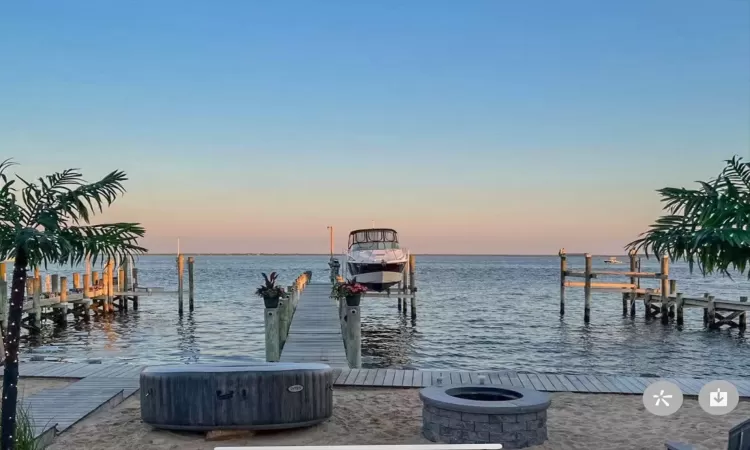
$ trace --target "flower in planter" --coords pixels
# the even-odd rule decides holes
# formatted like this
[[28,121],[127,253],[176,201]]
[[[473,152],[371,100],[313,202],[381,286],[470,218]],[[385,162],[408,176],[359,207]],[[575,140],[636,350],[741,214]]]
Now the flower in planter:
[[349,280],[343,283],[338,283],[334,284],[332,292],[331,297],[337,299],[345,298],[349,296],[359,295],[366,292],[367,288],[363,285],[354,281]]
[[265,299],[269,298],[273,299],[277,299],[285,296],[285,292],[283,287],[275,285],[278,275],[276,272],[272,272],[269,277],[264,273],[261,273],[265,281],[264,285],[261,285],[256,291],[256,295]]

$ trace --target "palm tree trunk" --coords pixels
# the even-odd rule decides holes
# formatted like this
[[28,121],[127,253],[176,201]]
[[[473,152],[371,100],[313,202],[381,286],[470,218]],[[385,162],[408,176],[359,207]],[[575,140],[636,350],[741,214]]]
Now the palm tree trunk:
[[10,299],[8,322],[5,338],[5,348],[6,354],[3,380],[2,419],[0,423],[1,431],[0,450],[13,450],[16,421],[17,403],[18,395],[17,386],[19,375],[18,353],[20,333],[25,293],[25,284],[27,264],[27,256],[25,250],[19,248],[16,252]]

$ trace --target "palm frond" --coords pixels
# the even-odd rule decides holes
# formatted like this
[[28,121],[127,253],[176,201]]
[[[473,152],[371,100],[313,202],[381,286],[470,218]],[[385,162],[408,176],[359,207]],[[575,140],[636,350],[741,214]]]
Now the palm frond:
[[750,268],[750,166],[736,157],[726,161],[727,165],[719,176],[707,182],[699,181],[700,189],[664,188],[659,190],[667,214],[655,221],[646,232],[625,247],[630,251],[643,250],[649,257],[649,252],[659,255],[667,255],[673,259],[683,259],[687,261],[691,272],[696,264],[704,274],[717,272],[729,275],[732,269],[744,274]]

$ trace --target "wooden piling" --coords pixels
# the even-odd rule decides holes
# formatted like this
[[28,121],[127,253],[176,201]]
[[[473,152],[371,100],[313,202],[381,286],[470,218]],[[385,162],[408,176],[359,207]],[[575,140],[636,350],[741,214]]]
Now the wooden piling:
[[194,308],[194,257],[188,257],[188,287],[189,311],[193,312]]
[[[416,255],[410,253],[409,258],[409,292],[412,294],[410,299],[411,311],[411,318],[417,318],[416,295],[417,289],[415,276],[416,272]],[[359,321],[359,316],[357,316],[357,320]],[[359,358],[361,361],[361,354]]]
[[58,320],[58,324],[62,325],[66,325],[67,323],[68,305],[67,307],[68,293],[68,286],[67,277],[59,277],[60,288],[59,292],[60,296],[60,301],[63,305],[57,308]]
[[590,320],[591,296],[591,289],[592,267],[592,258],[591,254],[586,253],[585,256],[585,269],[584,273],[585,277],[584,296],[585,296],[584,318],[584,322],[588,323]]
[[278,337],[280,349],[280,353],[283,348],[284,344],[286,340],[289,327],[289,320],[288,311],[291,307],[291,295],[292,294],[288,293],[287,297],[280,299],[278,309],[279,322],[279,326],[278,330],[279,332]]
[[125,269],[122,267],[120,267],[117,272],[118,273],[117,280],[117,287],[116,291],[118,292],[122,292],[126,290],[125,279]]
[[77,290],[81,289],[80,278],[80,273],[76,272],[77,273],[73,273],[72,284],[73,282],[73,289]]
[[669,319],[668,315],[669,297],[669,259],[668,255],[663,255],[661,259],[661,281],[660,285],[661,303],[660,305],[661,319],[662,324],[667,324]]
[[91,283],[94,288],[95,292],[99,286],[100,282],[100,275],[99,271],[92,271],[91,274]]
[[180,315],[183,313],[183,282],[184,262],[184,258],[182,254],[178,254],[177,259],[178,285],[178,311]]
[[[131,277],[131,265],[130,267],[131,260],[131,256],[125,256],[122,264],[123,272],[122,279],[123,291],[130,291],[132,282]],[[127,300],[126,303],[127,305]]]
[[[346,307],[345,325],[344,336],[346,353],[350,368],[361,368],[361,329],[360,306],[347,306]],[[345,303],[344,299],[339,300]]]
[[50,290],[51,296],[54,296],[60,293],[60,286],[59,275],[57,274],[52,274],[51,277],[51,285]]
[[677,325],[683,325],[684,321],[684,301],[682,293],[676,293],[676,311]]
[[44,279],[44,286],[43,293],[48,294],[51,298],[52,294],[52,288],[51,275],[49,274],[45,274]]
[[266,362],[278,362],[280,358],[279,331],[279,323],[278,308],[265,308],[265,329],[266,333],[265,340]]
[[560,264],[560,315],[565,315],[565,287],[566,281],[567,261],[567,257],[564,248],[559,250]]
[[7,282],[7,272],[6,263],[0,263],[0,281]]
[[[704,308],[703,315],[703,319],[704,327],[709,325],[709,321],[708,308]],[[708,293],[704,293],[704,298],[708,299],[710,294]]]
[[709,329],[713,329],[716,328],[716,313],[715,300],[714,296],[708,295],[708,325]]
[[[132,283],[134,293],[135,292],[139,285],[138,280],[138,268],[134,267],[133,267],[132,271],[133,277]],[[138,310],[139,302],[139,296],[134,294],[133,299],[133,308],[134,310]]]
[[[747,325],[746,315],[747,313],[746,312],[742,312],[739,316],[739,329],[741,330],[745,330]],[[741,296],[740,298],[740,302],[744,302],[743,303],[748,301],[748,297],[746,296]]]
[[[623,294],[623,315],[627,315],[628,300],[630,304],[630,312],[631,316],[635,316],[635,304],[637,296],[637,290],[638,286],[637,284],[639,280],[638,278],[631,276],[629,281],[633,288],[630,293],[627,300],[625,296],[628,294]],[[629,271],[634,272],[638,271],[636,253],[633,249],[629,253]]]
[[[676,280],[672,279],[670,280],[669,281],[669,295],[671,296],[675,296],[676,294],[677,289],[677,284]],[[671,302],[670,301],[669,308],[669,317],[671,318],[675,317],[675,303]]]
[[36,327],[41,327],[42,311],[41,304],[42,282],[41,277],[35,277],[33,284],[32,311],[33,322]]
[[114,312],[114,264],[112,260],[108,260],[106,267],[106,287],[107,291],[106,296],[107,312]]

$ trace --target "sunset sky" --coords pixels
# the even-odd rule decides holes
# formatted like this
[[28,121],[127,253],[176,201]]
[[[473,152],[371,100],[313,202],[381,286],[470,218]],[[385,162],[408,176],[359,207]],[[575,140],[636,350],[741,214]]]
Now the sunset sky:
[[716,175],[732,154],[750,157],[750,0],[510,1],[229,1],[46,1],[7,2],[0,11],[0,154],[20,162],[19,174],[33,176],[77,166],[92,180],[116,168],[129,173],[128,194],[102,219],[139,221],[149,230],[144,244],[154,252],[174,252],[178,236],[185,252],[327,252],[329,224],[336,228],[337,249],[343,248],[348,230],[374,224],[399,229],[403,245],[419,253],[550,254],[565,246],[569,252],[617,253],[660,213],[658,187],[681,186]]

